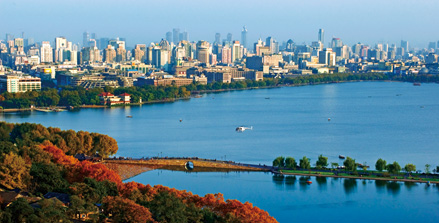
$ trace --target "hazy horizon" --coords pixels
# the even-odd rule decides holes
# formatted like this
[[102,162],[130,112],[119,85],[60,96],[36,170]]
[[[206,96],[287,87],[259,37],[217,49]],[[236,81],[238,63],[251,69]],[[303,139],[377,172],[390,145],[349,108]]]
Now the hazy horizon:
[[53,41],[56,36],[65,36],[69,41],[82,44],[82,35],[84,31],[97,34],[97,38],[106,37],[110,38],[123,37],[127,39],[127,44],[130,48],[135,44],[157,42],[164,38],[166,33],[174,28],[188,31],[190,40],[206,40],[213,43],[216,32],[221,33],[221,39],[225,39],[228,32],[233,33],[233,39],[240,40],[242,27],[246,25],[248,32],[247,38],[250,45],[260,38],[271,36],[281,43],[290,39],[299,44],[316,41],[319,28],[325,29],[325,44],[331,41],[332,37],[340,37],[345,44],[350,45],[359,42],[366,44],[386,43],[399,45],[401,40],[408,40],[411,47],[426,48],[429,42],[439,41],[439,30],[434,28],[437,22],[436,11],[439,7],[439,1],[431,0],[388,0],[384,1],[372,0],[365,1],[355,0],[314,0],[308,1],[280,0],[268,2],[260,0],[244,1],[218,0],[205,1],[197,0],[166,0],[149,2],[145,1],[128,0],[122,3],[115,0],[97,0],[93,1],[77,0],[58,1],[54,0],[33,1],[29,0],[0,1],[2,27],[0,39],[4,39],[7,32],[21,38],[21,33],[25,32],[25,38],[33,38],[37,41]]

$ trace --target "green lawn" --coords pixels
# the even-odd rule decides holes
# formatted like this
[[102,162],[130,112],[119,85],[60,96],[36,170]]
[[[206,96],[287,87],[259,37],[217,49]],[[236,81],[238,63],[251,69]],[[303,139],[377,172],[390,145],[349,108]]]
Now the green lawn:
[[312,171],[290,170],[283,170],[280,172],[285,173],[291,173],[295,174],[293,173],[300,174],[317,174],[324,175],[328,176],[333,175],[335,174],[331,172],[324,172]]

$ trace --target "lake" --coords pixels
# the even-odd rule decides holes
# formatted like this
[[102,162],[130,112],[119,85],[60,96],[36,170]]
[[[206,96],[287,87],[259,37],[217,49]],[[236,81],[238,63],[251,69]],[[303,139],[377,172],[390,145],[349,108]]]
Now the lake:
[[[47,113],[37,111],[21,114],[1,114],[0,119],[9,122],[31,122],[68,129],[81,130],[106,134],[116,139],[119,146],[118,156],[133,157],[168,156],[193,156],[216,159],[224,159],[247,163],[268,164],[277,156],[291,156],[298,160],[306,155],[314,164],[320,154],[328,157],[330,162],[343,163],[338,159],[339,155],[348,156],[373,167],[379,157],[391,162],[396,161],[402,166],[408,163],[414,163],[421,171],[427,163],[434,167],[439,165],[439,84],[427,84],[417,87],[410,83],[390,82],[358,82],[297,87],[224,92],[172,103],[152,104],[122,108],[91,109],[69,112]],[[257,173],[186,173],[160,170],[145,173],[132,179],[147,184],[162,184],[202,194],[220,192],[227,198],[236,198],[242,201],[249,201],[267,211],[282,222],[299,219],[310,221],[354,219],[360,222],[381,221],[429,221],[439,216],[431,208],[437,209],[439,205],[438,189],[434,187],[425,188],[423,184],[412,186],[390,184],[390,188],[399,188],[396,192],[388,187],[379,185],[374,181],[356,181],[355,186],[347,192],[345,180],[327,179],[325,184],[317,184],[315,178],[312,185],[303,188],[298,176],[293,186],[273,180],[271,174]],[[239,126],[252,126],[254,130],[247,130],[241,133],[234,131]]]

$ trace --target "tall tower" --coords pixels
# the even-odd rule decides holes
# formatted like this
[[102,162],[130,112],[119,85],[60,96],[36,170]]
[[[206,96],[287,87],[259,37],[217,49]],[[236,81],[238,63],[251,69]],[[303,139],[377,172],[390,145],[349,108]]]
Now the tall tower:
[[179,39],[180,29],[176,28],[175,28],[173,30],[173,40],[174,44],[179,44],[177,43],[181,40]]
[[233,34],[229,33],[227,35],[227,40],[228,42],[232,42],[232,35]]
[[87,47],[88,45],[89,40],[90,38],[90,34],[88,32],[84,32],[83,35],[83,47]]
[[215,36],[215,44],[220,44],[221,42],[221,34],[220,33],[216,33]]
[[404,48],[405,52],[409,52],[409,42],[404,40],[401,40],[401,48]]
[[243,26],[243,29],[241,33],[241,41],[244,48],[247,48],[247,31],[246,26]]
[[169,42],[173,42],[173,36],[172,32],[167,32],[166,35],[166,40]]
[[324,43],[324,30],[323,29],[319,29],[318,37],[318,41]]

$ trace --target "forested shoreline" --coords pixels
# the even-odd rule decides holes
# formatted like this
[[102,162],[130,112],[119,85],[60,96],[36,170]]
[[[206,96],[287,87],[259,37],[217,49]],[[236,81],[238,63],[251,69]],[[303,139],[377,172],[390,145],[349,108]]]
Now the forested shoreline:
[[[55,128],[47,128],[41,125],[28,123],[16,124],[0,122],[0,222],[70,222],[77,220],[88,222],[103,222],[109,220],[113,222],[278,222],[265,211],[264,211],[247,202],[243,203],[236,200],[224,200],[223,194],[208,194],[203,197],[187,192],[159,185],[153,186],[140,184],[135,182],[123,183],[119,175],[102,164],[85,161],[80,161],[71,155],[78,153],[106,156],[117,153],[117,142],[110,137],[96,133],[80,132],[69,130],[65,131]],[[11,195],[15,195],[14,199],[9,199]]]
[[14,108],[30,108],[31,104],[37,107],[52,107],[56,106],[77,107],[84,105],[102,105],[98,95],[104,92],[109,92],[115,95],[126,93],[131,94],[131,103],[139,103],[141,98],[143,102],[152,102],[171,101],[182,98],[189,98],[192,93],[216,91],[249,89],[274,87],[281,86],[297,86],[337,82],[356,81],[382,81],[386,80],[410,82],[430,82],[439,83],[439,76],[427,75],[394,76],[381,73],[352,74],[348,73],[338,73],[336,74],[329,74],[307,75],[281,79],[273,78],[266,78],[261,81],[248,80],[229,83],[224,83],[216,82],[203,85],[194,83],[189,85],[177,87],[175,86],[153,86],[110,88],[112,87],[86,89],[81,87],[77,87],[65,86],[59,89],[45,87],[40,91],[30,91],[23,93],[11,93],[5,92],[0,95],[0,106],[5,109]]

